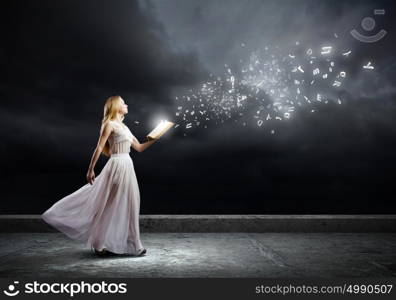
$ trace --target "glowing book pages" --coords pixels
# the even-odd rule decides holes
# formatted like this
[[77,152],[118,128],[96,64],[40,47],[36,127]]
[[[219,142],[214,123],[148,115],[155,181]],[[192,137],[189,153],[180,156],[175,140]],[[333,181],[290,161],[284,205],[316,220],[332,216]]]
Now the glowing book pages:
[[175,124],[175,123],[169,121],[163,120],[156,126],[156,128],[151,131],[148,136],[149,138],[153,139],[157,139],[159,138]]

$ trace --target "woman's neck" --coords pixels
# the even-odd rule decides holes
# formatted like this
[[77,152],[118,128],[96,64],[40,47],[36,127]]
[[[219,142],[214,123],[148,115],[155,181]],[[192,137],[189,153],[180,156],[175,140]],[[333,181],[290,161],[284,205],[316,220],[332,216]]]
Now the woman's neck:
[[123,118],[124,120],[123,116],[118,114],[115,118],[114,120],[117,122],[122,123],[123,123]]

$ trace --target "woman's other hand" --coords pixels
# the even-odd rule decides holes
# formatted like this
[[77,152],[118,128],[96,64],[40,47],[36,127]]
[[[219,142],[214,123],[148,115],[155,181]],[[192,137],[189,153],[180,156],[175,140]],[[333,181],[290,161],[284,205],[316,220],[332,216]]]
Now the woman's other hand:
[[147,136],[146,136],[148,141],[157,141],[158,139],[157,137],[157,139]]
[[90,183],[92,185],[95,179],[95,175],[94,170],[89,169],[87,173],[87,177],[86,175],[88,183]]

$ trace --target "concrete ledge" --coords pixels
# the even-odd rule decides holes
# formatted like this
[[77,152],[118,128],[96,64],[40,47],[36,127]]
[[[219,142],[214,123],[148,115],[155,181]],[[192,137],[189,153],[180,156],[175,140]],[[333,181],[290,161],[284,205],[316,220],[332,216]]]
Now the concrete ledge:
[[[396,215],[140,215],[140,228],[141,232],[257,232],[261,233],[266,232],[396,232]],[[0,233],[27,232],[57,232],[57,230],[43,221],[39,215],[0,215]]]

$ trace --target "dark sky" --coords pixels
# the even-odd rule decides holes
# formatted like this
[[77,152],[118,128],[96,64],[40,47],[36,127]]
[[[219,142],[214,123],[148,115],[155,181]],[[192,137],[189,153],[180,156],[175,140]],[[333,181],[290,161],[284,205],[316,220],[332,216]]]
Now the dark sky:
[[[335,45],[342,49],[352,49],[354,54],[346,67],[349,78],[340,89],[343,99],[342,105],[317,103],[315,114],[306,110],[296,111],[292,119],[259,127],[253,123],[243,126],[234,118],[218,124],[209,121],[208,127],[185,128],[184,123],[172,129],[144,153],[131,152],[141,192],[141,214],[213,214],[218,213],[237,214],[396,213],[394,176],[396,169],[396,107],[395,4],[391,1],[332,1],[328,0],[226,1],[159,0],[151,1],[26,1],[14,0],[1,3],[1,78],[0,82],[1,178],[3,194],[0,205],[1,213],[41,213],[54,203],[86,183],[86,172],[98,138],[104,103],[108,96],[120,94],[130,107],[125,122],[142,143],[160,115],[179,123],[174,116],[178,105],[175,98],[205,82],[211,74],[223,74],[225,64],[231,65],[266,45],[279,45],[279,51],[287,51],[297,40],[306,47],[319,47],[339,34]],[[373,14],[373,9],[386,9],[385,16],[376,16],[377,29],[386,29],[387,35],[377,43],[363,43],[355,40],[348,32],[354,28],[359,29],[362,18]],[[102,155],[95,169],[97,176],[108,159]],[[376,66],[368,73],[360,67],[369,60]]]

